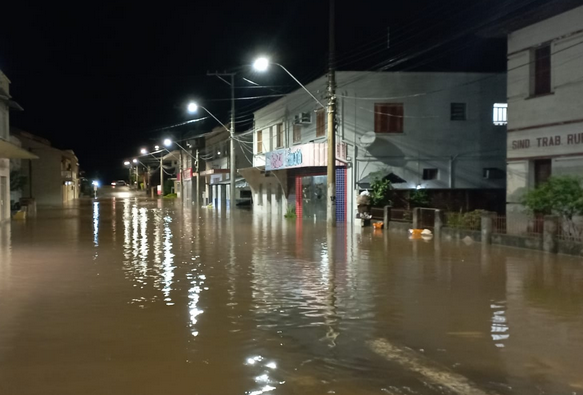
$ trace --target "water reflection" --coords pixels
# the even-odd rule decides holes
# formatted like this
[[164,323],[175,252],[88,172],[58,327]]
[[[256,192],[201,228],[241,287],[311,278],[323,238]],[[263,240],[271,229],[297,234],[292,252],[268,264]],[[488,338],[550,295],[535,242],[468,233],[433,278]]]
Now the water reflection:
[[[75,249],[60,236],[70,234],[59,218],[53,217],[13,225],[11,235],[0,226],[0,311],[11,310],[13,319],[0,330],[0,386],[8,385],[8,393],[41,393],[48,385],[60,394],[79,394],[87,384],[98,387],[104,379],[126,393],[232,393],[371,394],[376,393],[442,395],[444,388],[418,374],[434,366],[466,378],[486,394],[579,393],[583,387],[579,360],[583,350],[583,266],[577,261],[530,252],[452,242],[408,240],[406,234],[391,234],[358,227],[328,228],[322,223],[283,220],[279,217],[190,209],[160,199],[89,203],[82,207],[83,226]],[[376,354],[370,344],[389,344],[394,353]],[[101,265],[82,265],[98,250]],[[42,372],[44,380],[30,380],[30,369]],[[401,350],[414,357],[403,364]],[[62,377],[63,368],[79,381]]]
[[99,202],[94,202],[93,205],[93,242],[95,247],[99,246],[99,229],[100,209]]

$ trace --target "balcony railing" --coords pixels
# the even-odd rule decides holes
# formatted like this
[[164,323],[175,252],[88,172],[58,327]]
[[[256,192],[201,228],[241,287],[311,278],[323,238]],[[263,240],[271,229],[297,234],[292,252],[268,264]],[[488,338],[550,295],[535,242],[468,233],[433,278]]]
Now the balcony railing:
[[61,177],[64,179],[68,180],[72,180],[73,178],[73,172],[69,170],[70,171],[62,170],[61,173]]

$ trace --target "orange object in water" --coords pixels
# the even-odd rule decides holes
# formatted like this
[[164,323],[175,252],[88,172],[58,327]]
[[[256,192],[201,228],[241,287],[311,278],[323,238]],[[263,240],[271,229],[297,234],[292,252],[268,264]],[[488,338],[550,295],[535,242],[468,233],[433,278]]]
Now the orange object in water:
[[421,234],[423,230],[421,229],[409,229],[409,232],[411,236],[421,236]]
[[382,222],[377,222],[373,223],[374,230],[375,229],[382,229],[384,225],[384,223]]

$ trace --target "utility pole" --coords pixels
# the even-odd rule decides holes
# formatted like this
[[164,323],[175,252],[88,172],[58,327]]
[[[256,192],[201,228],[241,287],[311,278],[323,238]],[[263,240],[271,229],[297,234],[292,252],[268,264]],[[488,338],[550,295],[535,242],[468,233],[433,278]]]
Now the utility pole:
[[[236,203],[235,182],[237,171],[236,166],[235,143],[234,137],[235,131],[235,78],[236,73],[229,73],[225,72],[221,73],[216,72],[214,73],[207,73],[207,75],[217,77],[231,86],[231,107],[230,136],[230,209],[234,210]],[[226,76],[230,77],[230,83],[223,78],[221,78]]]
[[196,180],[196,208],[200,207],[200,199],[201,195],[200,186],[200,178],[199,155],[199,151],[197,148],[196,153],[196,160],[195,164],[196,174],[197,175]]
[[164,194],[164,185],[163,181],[164,177],[163,170],[163,155],[164,157],[163,153],[160,158],[160,188],[161,186],[160,194],[163,198]]
[[328,106],[327,110],[328,116],[328,134],[327,138],[328,142],[327,151],[327,182],[328,186],[327,193],[328,197],[327,206],[327,222],[328,226],[336,226],[336,159],[335,116],[336,108],[335,85],[336,85],[335,76],[335,0],[329,0],[329,41],[328,84],[327,90],[328,98]]

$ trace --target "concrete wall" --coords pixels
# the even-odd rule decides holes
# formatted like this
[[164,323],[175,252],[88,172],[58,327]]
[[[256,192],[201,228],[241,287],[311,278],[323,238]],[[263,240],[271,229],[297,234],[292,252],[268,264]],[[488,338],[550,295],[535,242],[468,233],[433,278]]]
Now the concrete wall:
[[[508,127],[507,147],[508,157],[507,191],[508,211],[520,211],[524,208],[518,203],[524,192],[534,187],[534,159],[552,159],[552,174],[583,174],[583,115],[580,104],[583,94],[583,34],[581,22],[583,18],[583,6],[572,10],[514,32],[508,36]],[[551,94],[534,96],[534,51],[539,47],[550,43],[551,57]]]
[[[24,175],[28,177],[28,181],[23,190],[23,197],[34,197],[38,205],[53,206],[61,206],[67,202],[78,198],[79,194],[79,188],[77,176],[78,170],[77,159],[72,151],[63,151],[50,146],[43,139],[36,140],[20,134],[16,137],[20,140],[22,148],[30,151],[40,158],[32,161],[24,159],[21,163],[21,170]],[[63,171],[67,169],[62,166],[66,162],[71,163],[71,178],[67,178],[63,177]],[[65,182],[70,180],[71,185],[65,185]]]
[[[0,158],[0,182],[3,182],[5,186],[0,192],[0,223],[10,219],[10,159]],[[7,141],[9,140],[9,109],[7,103],[3,100],[0,99],[0,139]],[[7,94],[9,94],[9,86],[10,82],[6,75],[0,71],[0,88]]]
[[[419,185],[424,188],[503,189],[505,185],[504,177],[486,180],[483,175],[484,168],[497,168],[504,174],[506,151],[506,127],[494,125],[492,119],[494,103],[506,103],[506,82],[504,74],[456,73],[405,73],[339,72],[337,76],[338,86],[338,139],[347,143],[347,154],[353,165],[348,171],[348,202],[350,219],[357,181],[375,171],[393,172],[408,182],[401,184],[394,184],[394,188],[411,189]],[[285,97],[255,112],[255,131],[253,140],[254,166],[261,167],[265,165],[264,153],[276,150],[275,138],[278,123],[284,127],[284,147],[292,148],[296,145],[311,142],[325,142],[326,136],[317,136],[316,126],[317,112],[321,107],[304,90],[298,89]],[[375,103],[404,103],[404,134],[374,134]],[[294,117],[301,113],[311,114],[311,122],[301,125],[301,138],[297,143],[293,141]],[[324,104],[326,78],[322,77],[305,86]],[[466,103],[467,118],[464,122],[450,120],[451,103]],[[424,168],[438,168],[438,175],[436,180],[422,180]],[[258,150],[258,131],[262,132],[262,149]],[[374,141],[367,149],[363,142],[372,137]]]

